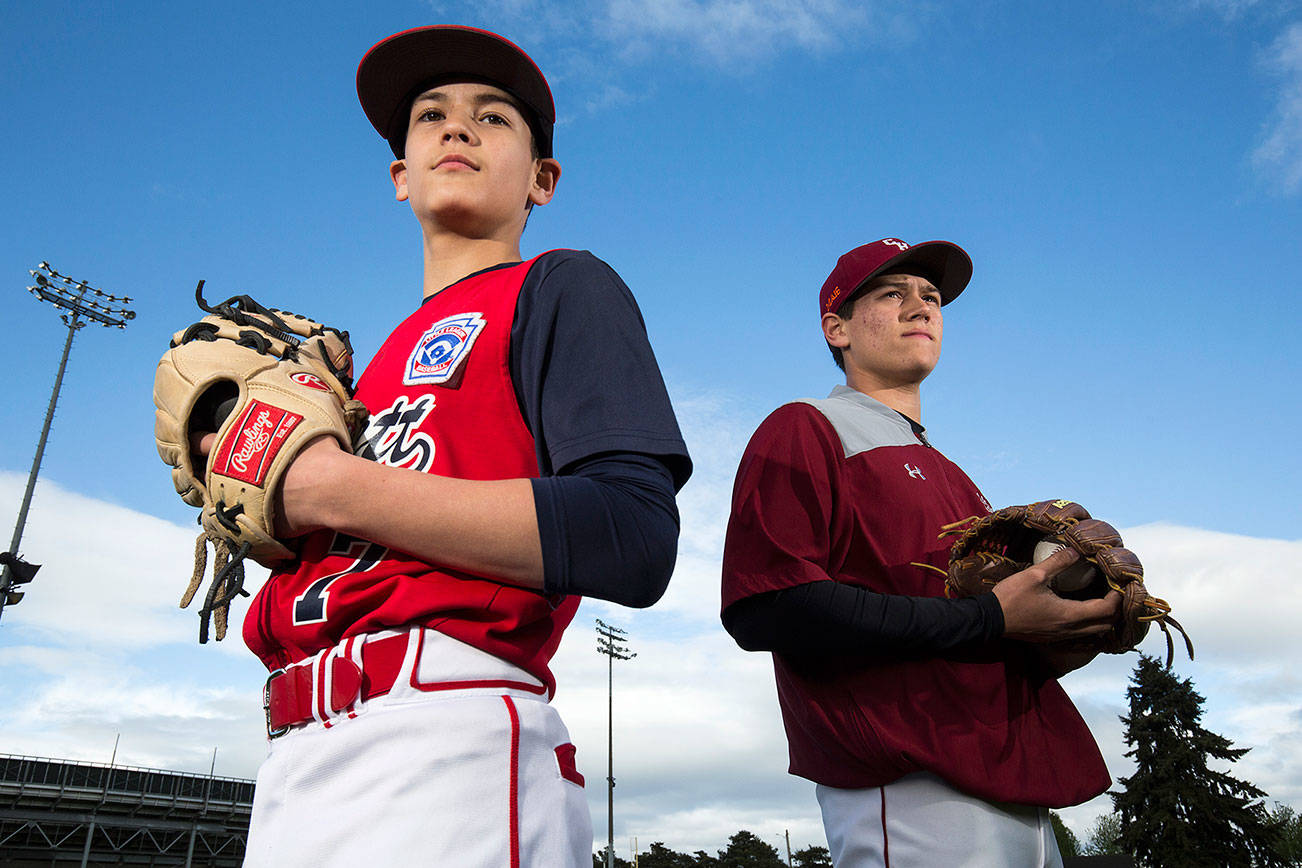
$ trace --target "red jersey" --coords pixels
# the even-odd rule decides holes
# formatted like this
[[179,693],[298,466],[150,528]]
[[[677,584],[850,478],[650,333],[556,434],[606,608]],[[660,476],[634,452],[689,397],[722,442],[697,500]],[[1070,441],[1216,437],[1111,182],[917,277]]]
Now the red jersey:
[[[362,453],[382,463],[443,476],[483,480],[539,477],[534,440],[521,414],[509,370],[511,331],[521,285],[535,260],[473,274],[434,295],[394,330],[358,381],[356,395],[372,413]],[[270,669],[299,661],[348,637],[406,625],[425,625],[516,665],[545,683],[550,694],[556,685],[547,665],[577,608],[579,597],[554,595],[430,564],[374,543],[323,530],[304,539],[300,559],[273,574],[254,599],[244,623],[244,640]]]
[[[1080,803],[1106,789],[1111,781],[1089,729],[1056,680],[1046,677],[1019,643],[1001,642],[933,658],[773,655],[778,692],[788,738],[792,773],[835,788],[881,786],[911,772],[930,771],[964,791],[985,799],[1054,807]],[[840,387],[827,400],[790,404],[778,409],[762,424],[749,443],[738,472],[723,562],[723,608],[745,597],[829,578],[881,594],[944,597],[944,575],[914,564],[947,567],[949,545],[937,536],[943,524],[990,511],[985,499],[962,470],[920,439],[900,414],[851,389]]]

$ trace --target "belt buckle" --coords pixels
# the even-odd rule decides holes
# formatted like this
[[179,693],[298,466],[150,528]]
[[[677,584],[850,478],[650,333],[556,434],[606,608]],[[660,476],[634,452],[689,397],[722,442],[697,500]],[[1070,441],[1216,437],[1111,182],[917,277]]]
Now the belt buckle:
[[286,725],[273,729],[271,724],[270,701],[270,682],[276,677],[285,673],[285,668],[277,668],[271,672],[264,683],[262,694],[267,736],[269,740],[282,736],[290,730],[290,725]]

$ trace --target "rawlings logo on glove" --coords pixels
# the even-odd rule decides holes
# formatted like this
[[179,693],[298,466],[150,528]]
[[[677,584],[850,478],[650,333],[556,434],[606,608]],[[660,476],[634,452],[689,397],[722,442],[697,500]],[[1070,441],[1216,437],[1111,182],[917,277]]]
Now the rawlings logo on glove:
[[[223,447],[212,461],[214,472],[233,477],[257,486],[263,485],[267,468],[296,426],[303,421],[303,417],[256,401],[251,401],[248,409],[233,434],[225,439]],[[253,473],[249,472],[249,463],[258,458]],[[232,444],[238,445],[235,451],[229,451]]]

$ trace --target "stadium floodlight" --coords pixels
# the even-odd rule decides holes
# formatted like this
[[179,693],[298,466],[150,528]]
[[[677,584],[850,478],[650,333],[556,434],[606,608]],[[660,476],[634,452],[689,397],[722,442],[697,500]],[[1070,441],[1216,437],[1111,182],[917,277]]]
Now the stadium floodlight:
[[[125,297],[119,299],[78,280],[61,274],[43,260],[37,268],[28,270],[36,283],[26,289],[42,301],[52,304],[61,311],[61,320],[69,327],[50,400],[11,542],[5,558],[0,558],[0,615],[5,606],[17,603],[24,596],[23,592],[10,590],[15,586],[30,581],[40,567],[22,560],[17,554],[63,379],[74,335],[90,321],[109,327],[124,329],[127,322],[135,317],[135,312],[124,306],[131,301]],[[94,299],[109,299],[107,304]]]
[[606,853],[606,868],[614,868],[613,795],[615,780],[613,773],[613,662],[617,659],[623,661],[630,660],[638,655],[627,648],[627,635],[626,631],[608,624],[598,619],[594,619],[597,625],[596,630],[598,637],[598,651],[608,657],[608,828],[608,845]]
[[24,592],[13,589],[17,586],[31,582],[42,565],[29,563],[15,553],[11,552],[0,552],[0,564],[6,568],[4,574],[8,579],[0,584],[0,598],[4,605],[14,605],[24,597]]

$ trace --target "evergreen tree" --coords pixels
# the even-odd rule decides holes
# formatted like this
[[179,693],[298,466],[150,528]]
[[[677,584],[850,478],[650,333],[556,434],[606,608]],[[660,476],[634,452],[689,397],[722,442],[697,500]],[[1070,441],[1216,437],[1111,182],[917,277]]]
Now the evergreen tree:
[[749,831],[742,830],[731,836],[727,849],[719,852],[719,858],[717,864],[721,868],[786,868],[775,848],[765,842]]
[[1119,843],[1119,838],[1121,830],[1121,819],[1118,814],[1112,812],[1098,816],[1089,830],[1085,844],[1081,848],[1080,855],[1118,855],[1123,853]]
[[650,847],[649,851],[639,854],[637,861],[639,868],[696,868],[698,862],[687,854],[677,852],[667,847],[661,842],[653,842]]
[[[608,847],[604,846],[597,852],[593,856],[593,868],[606,868],[606,858]],[[622,859],[616,855],[613,863],[616,868],[631,868],[631,864],[629,861]]]
[[1050,820],[1060,853],[1064,858],[1080,855],[1080,844],[1076,836],[1065,824],[1056,811],[1050,811]]
[[1279,832],[1277,853],[1282,863],[1291,866],[1302,866],[1302,815],[1297,814],[1291,807],[1277,803],[1275,809],[1270,814],[1270,822]]
[[814,845],[798,851],[792,854],[792,862],[793,868],[834,868],[828,848]]
[[1221,868],[1225,866],[1282,866],[1277,854],[1278,828],[1270,825],[1261,800],[1266,794],[1253,785],[1207,767],[1209,759],[1234,763],[1247,752],[1247,748],[1234,748],[1229,740],[1200,726],[1204,698],[1193,689],[1190,679],[1181,680],[1151,657],[1141,656],[1128,689],[1129,715],[1122,717],[1128,753],[1137,763],[1134,775],[1119,779],[1125,792],[1111,794],[1121,818],[1120,848],[1151,868]]

